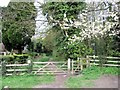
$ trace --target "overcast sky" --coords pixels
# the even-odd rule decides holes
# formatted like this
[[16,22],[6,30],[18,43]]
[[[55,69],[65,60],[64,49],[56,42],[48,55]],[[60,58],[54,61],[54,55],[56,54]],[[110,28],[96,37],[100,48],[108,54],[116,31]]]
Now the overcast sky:
[[7,6],[10,1],[11,0],[0,0],[0,7],[7,7]]

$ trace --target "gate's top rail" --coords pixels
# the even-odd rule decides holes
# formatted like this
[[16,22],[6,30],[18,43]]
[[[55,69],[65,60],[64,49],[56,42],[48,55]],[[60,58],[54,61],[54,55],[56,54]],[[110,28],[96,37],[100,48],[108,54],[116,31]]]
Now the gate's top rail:
[[33,62],[33,64],[43,64],[52,63],[55,64],[64,63],[66,62],[52,62],[48,61],[50,62]]

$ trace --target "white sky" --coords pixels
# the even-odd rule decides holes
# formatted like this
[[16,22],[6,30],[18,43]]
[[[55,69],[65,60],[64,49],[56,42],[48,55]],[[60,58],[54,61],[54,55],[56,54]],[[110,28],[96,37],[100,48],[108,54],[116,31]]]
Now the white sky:
[[0,0],[0,7],[7,7],[7,6],[10,1],[11,0]]

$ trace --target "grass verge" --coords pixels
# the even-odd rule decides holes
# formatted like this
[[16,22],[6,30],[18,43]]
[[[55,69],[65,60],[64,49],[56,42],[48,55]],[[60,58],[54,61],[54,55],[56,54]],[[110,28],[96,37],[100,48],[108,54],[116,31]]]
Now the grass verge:
[[24,75],[22,76],[13,76],[3,77],[2,80],[2,86],[4,87],[5,86],[9,86],[11,88],[31,88],[35,86],[36,85],[45,84],[53,82],[55,80],[54,76],[48,75],[39,76],[33,75]]
[[67,87],[74,88],[89,87],[93,86],[95,84],[91,81],[97,79],[98,78],[102,75],[107,74],[114,75],[118,75],[119,73],[118,69],[119,70],[117,67],[103,67],[93,66],[88,68],[87,68],[82,71],[81,75],[77,76],[72,76],[66,80],[65,84]]

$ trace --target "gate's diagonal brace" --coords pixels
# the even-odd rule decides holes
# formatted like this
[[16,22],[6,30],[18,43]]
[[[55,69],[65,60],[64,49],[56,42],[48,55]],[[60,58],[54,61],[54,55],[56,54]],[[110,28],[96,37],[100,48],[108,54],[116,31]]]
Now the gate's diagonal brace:
[[51,63],[49,61],[49,63],[42,67],[43,68],[37,69],[39,70],[34,73],[35,74],[36,74],[42,70]]
[[[59,69],[63,71],[65,74],[65,71],[61,68],[56,65],[55,65],[52,63],[50,64],[54,65],[57,69],[58,70]],[[67,63],[63,64],[64,65]]]

